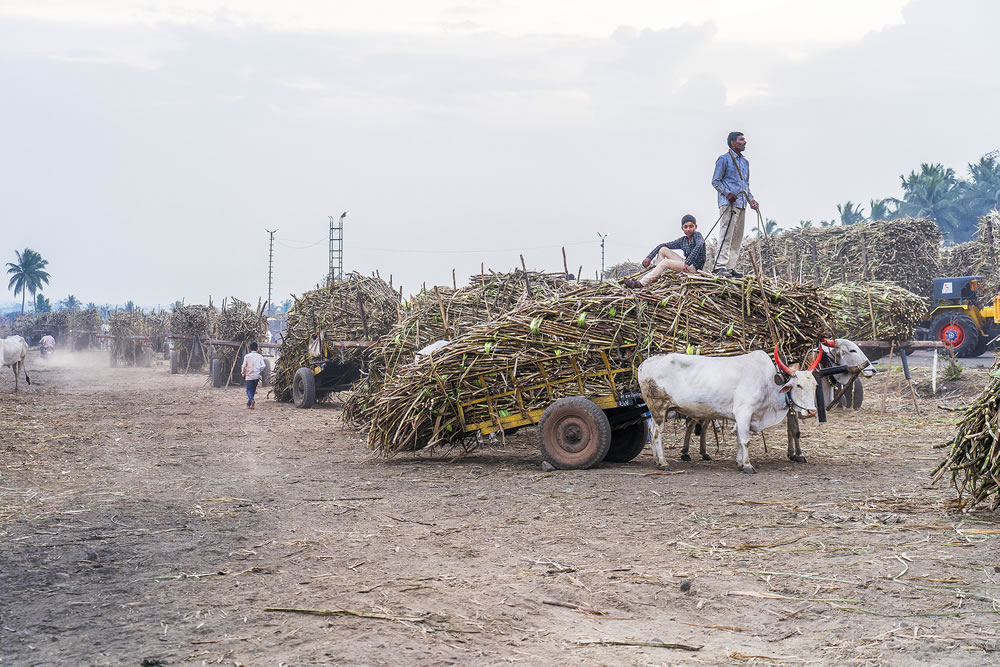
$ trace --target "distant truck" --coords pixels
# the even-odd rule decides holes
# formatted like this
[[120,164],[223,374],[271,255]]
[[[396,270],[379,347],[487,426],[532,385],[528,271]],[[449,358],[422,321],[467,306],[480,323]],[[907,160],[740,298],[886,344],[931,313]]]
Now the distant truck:
[[923,326],[917,330],[918,337],[940,342],[960,358],[981,356],[990,344],[1000,335],[1000,295],[992,295],[989,302],[983,303],[980,292],[982,285],[982,276],[941,277],[933,279],[933,297],[931,309]]

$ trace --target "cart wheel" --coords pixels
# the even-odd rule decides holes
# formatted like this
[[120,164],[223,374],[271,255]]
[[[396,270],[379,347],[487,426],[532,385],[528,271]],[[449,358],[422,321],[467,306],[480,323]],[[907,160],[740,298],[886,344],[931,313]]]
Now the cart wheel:
[[860,378],[856,378],[852,385],[853,394],[852,399],[851,406],[855,411],[862,407],[864,396],[863,384]]
[[846,387],[840,399],[831,407],[838,408],[850,408],[853,403],[853,397],[855,385],[852,383]]
[[636,458],[646,446],[648,435],[647,422],[644,420],[621,429],[612,431],[610,448],[604,460],[609,462],[620,463],[628,462]]
[[308,408],[312,407],[316,399],[316,394],[315,377],[312,372],[312,368],[299,368],[296,372],[293,381],[293,401],[296,407],[301,408]]
[[178,357],[177,350],[171,350],[170,355],[170,374],[178,374],[179,370]]
[[607,417],[602,409],[586,398],[577,396],[558,399],[545,410],[537,427],[537,442],[544,459],[557,469],[579,469],[590,468],[605,458],[611,445],[611,428]]
[[264,359],[265,365],[261,373],[260,382],[261,386],[268,386],[270,378],[271,371],[271,367],[269,359]]
[[223,386],[222,369],[222,364],[220,359],[213,359],[211,362],[211,374],[212,386],[215,388],[219,388]]

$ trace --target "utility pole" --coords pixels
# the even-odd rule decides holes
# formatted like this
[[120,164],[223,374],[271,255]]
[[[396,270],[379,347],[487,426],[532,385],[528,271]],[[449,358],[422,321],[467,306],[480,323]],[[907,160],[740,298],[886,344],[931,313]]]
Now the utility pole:
[[604,280],[605,268],[605,241],[607,234],[602,234],[598,232],[598,235],[601,240],[601,279]]
[[270,230],[264,229],[270,234],[269,249],[269,258],[268,281],[268,317],[273,314],[272,294],[273,274],[273,247],[274,235],[278,229]]
[[328,279],[330,282],[343,280],[343,231],[344,221],[350,211],[348,210],[342,213],[337,222],[333,216],[328,216],[330,226],[329,247],[329,274]]

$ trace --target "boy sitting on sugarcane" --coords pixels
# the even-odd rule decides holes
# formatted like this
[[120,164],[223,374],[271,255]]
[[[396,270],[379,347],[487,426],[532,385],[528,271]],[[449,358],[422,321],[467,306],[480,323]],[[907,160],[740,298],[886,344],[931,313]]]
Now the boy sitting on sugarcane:
[[[648,267],[653,264],[654,268],[637,280],[628,278],[624,282],[625,286],[631,288],[639,288],[644,287],[654,282],[668,269],[680,272],[693,273],[702,269],[705,263],[706,255],[704,239],[698,230],[696,220],[693,215],[687,214],[681,218],[681,227],[684,235],[676,240],[666,243],[662,243],[652,250],[642,263],[642,267]],[[674,249],[683,251],[683,256],[675,252]]]

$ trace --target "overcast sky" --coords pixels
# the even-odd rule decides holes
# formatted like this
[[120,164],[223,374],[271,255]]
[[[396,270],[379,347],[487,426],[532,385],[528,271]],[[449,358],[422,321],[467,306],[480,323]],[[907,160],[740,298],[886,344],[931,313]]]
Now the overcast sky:
[[941,162],[959,171],[1000,144],[997,126],[1000,4],[989,0],[843,0],[835,4],[794,1],[534,0],[228,2],[212,0],[0,0],[0,213],[3,262],[14,260],[14,249],[33,248],[48,259],[52,280],[45,292],[53,302],[71,293],[83,301],[161,304],[267,296],[267,229],[275,229],[274,300],[310,289],[327,271],[328,216],[346,211],[345,269],[392,275],[408,294],[423,283],[450,284],[453,267],[462,283],[481,266],[510,270],[523,252],[529,268],[561,270],[564,245],[572,268],[592,277],[601,260],[598,233],[607,233],[607,264],[643,257],[656,243],[678,237],[680,215],[693,213],[706,233],[718,215],[710,173],[731,129],[746,132],[754,193],[764,214],[786,227],[835,217],[837,203],[899,195],[899,176],[925,162]]

